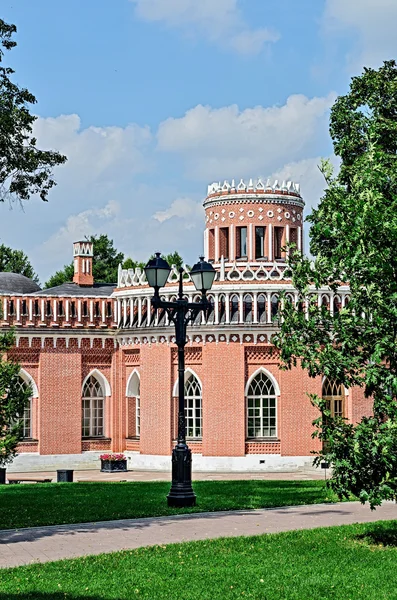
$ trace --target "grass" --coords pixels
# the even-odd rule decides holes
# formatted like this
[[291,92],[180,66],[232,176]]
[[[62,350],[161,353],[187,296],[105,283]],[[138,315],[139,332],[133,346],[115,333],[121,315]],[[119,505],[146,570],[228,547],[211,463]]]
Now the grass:
[[397,599],[396,580],[397,548],[397,520],[358,525],[289,532],[273,535],[223,539],[144,548],[110,554],[2,570],[0,584],[0,600],[128,600],[132,598],[152,600],[228,600],[249,598],[259,600],[393,600]]
[[0,486],[0,529],[8,529],[37,526],[159,516],[197,512],[222,511],[332,502],[338,500],[331,491],[326,489],[323,481],[273,481],[252,480],[248,481],[198,481],[194,483],[194,489],[197,496],[197,506],[189,509],[171,509],[167,507],[166,498],[170,485],[166,482],[111,482],[48,484],[27,484]]

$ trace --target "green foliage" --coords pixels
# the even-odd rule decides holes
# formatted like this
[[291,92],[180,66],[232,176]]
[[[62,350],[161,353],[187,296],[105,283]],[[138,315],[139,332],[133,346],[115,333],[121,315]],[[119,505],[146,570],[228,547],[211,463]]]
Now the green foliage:
[[125,269],[134,269],[140,268],[142,271],[144,268],[146,263],[133,260],[131,257],[129,257],[123,261],[122,268]]
[[22,415],[31,395],[31,388],[27,386],[23,388],[19,385],[19,380],[20,366],[15,362],[11,360],[6,360],[6,354],[15,342],[15,334],[11,331],[4,334],[0,335],[0,466],[3,466],[12,460],[15,455],[18,442],[22,439],[23,429],[23,420],[19,417]]
[[[287,300],[282,311],[281,330],[275,341],[280,350],[284,367],[288,368],[300,362],[311,376],[324,375],[344,385],[364,387],[366,397],[373,397],[373,415],[353,425],[341,419],[332,419],[321,399],[312,396],[312,400],[322,411],[315,434],[325,443],[327,456],[334,468],[331,487],[341,498],[352,492],[363,502],[368,501],[372,509],[384,499],[397,499],[397,146],[397,64],[389,60],[379,70],[365,69],[360,77],[353,78],[349,93],[337,100],[331,111],[330,130],[336,154],[342,162],[339,174],[335,176],[329,163],[322,163],[321,168],[328,186],[318,206],[307,219],[312,224],[310,249],[315,259],[313,264],[297,252],[291,252],[290,266],[301,304],[309,304],[308,314],[294,308]],[[349,305],[333,315],[310,298],[309,286],[314,284],[316,288],[329,286],[335,293],[342,282],[347,282],[351,291]]]
[[[62,485],[54,483],[37,486],[0,486],[0,529],[8,529],[46,525],[152,517],[190,513],[237,510],[332,502],[336,501],[336,496],[326,488],[323,481],[253,481],[198,481],[193,484],[194,490],[197,495],[197,507],[179,509],[169,508],[165,500],[170,485],[168,481],[158,482],[137,482],[115,483],[100,481],[94,483],[82,482]],[[16,502],[20,510],[15,511]]]
[[183,259],[177,251],[172,252],[166,255],[162,255],[162,259],[163,257],[168,263],[171,266],[175,265],[177,269],[178,268],[182,267],[184,263]]
[[9,50],[16,46],[16,42],[11,39],[16,30],[15,25],[9,24],[0,19],[0,202],[9,199],[28,200],[32,194],[39,194],[41,199],[46,201],[50,189],[56,184],[52,176],[52,170],[54,166],[62,164],[66,161],[66,157],[57,152],[39,150],[36,146],[36,140],[32,135],[32,127],[37,117],[30,114],[28,105],[37,103],[35,97],[26,89],[19,87],[11,81],[10,77],[14,72],[11,68],[2,66],[5,50]]
[[37,282],[38,284],[38,276],[34,271],[32,266],[26,254],[20,250],[15,250],[2,244],[0,246],[0,272],[9,272],[21,274]]
[[254,536],[214,539],[167,545],[162,544],[117,552],[1,570],[0,600],[130,600],[134,598],[149,600],[240,600],[246,598],[252,600],[395,600],[395,578],[397,525],[395,521],[332,527]]
[[70,282],[73,280],[74,272],[74,267],[73,262],[71,264],[65,265],[63,269],[58,271],[53,275],[50,278],[44,285],[45,288],[52,288],[61,285],[66,282]]

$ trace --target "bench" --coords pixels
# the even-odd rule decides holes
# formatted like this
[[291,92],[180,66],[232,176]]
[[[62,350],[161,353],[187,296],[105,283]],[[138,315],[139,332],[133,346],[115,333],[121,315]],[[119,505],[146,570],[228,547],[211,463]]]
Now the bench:
[[7,478],[9,484],[18,484],[22,482],[43,483],[47,483],[52,482],[52,478],[44,478],[18,477],[19,478],[11,479]]

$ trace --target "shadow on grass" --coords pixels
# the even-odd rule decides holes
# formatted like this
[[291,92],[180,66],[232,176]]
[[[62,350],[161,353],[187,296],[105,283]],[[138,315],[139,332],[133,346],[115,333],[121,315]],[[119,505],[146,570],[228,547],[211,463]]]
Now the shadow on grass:
[[381,522],[370,526],[370,527],[365,533],[355,536],[355,539],[363,544],[371,546],[397,547],[397,522]]

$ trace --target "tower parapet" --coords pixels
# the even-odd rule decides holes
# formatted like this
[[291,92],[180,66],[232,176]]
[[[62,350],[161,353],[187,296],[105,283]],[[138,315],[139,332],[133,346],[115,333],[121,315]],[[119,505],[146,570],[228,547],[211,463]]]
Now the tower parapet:
[[300,184],[290,181],[267,180],[266,185],[260,178],[256,180],[251,179],[247,182],[242,179],[237,185],[234,179],[230,182],[225,180],[223,184],[216,182],[209,185],[204,204],[206,215],[206,228],[204,234],[205,258],[216,265],[222,262],[231,263],[264,263],[285,262],[286,253],[283,249],[287,242],[295,243],[298,249],[303,250],[303,214],[304,202],[300,193]]
[[73,282],[81,286],[93,286],[94,280],[92,271],[93,255],[93,243],[85,240],[76,242],[73,245],[74,267],[74,273]]

